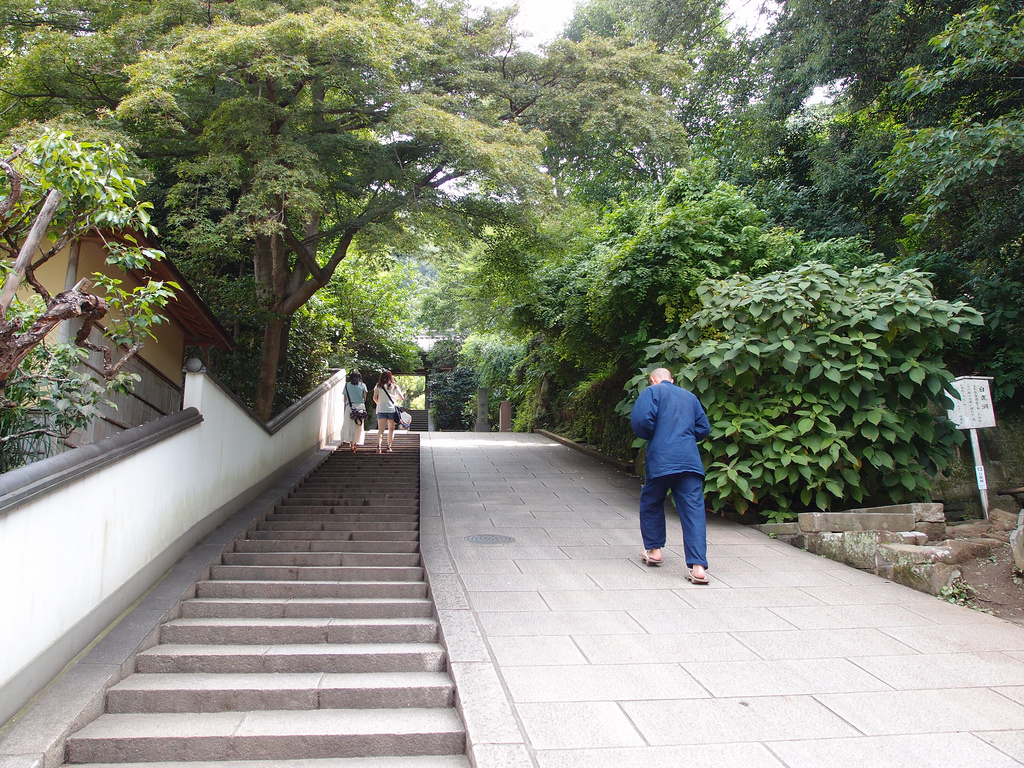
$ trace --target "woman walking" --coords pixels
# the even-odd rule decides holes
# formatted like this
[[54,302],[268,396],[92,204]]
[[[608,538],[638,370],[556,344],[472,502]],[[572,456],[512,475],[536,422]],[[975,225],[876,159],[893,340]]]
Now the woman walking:
[[349,443],[351,452],[356,452],[358,446],[363,444],[365,439],[365,420],[367,416],[366,400],[367,388],[358,371],[354,371],[348,376],[344,392],[344,398],[348,412],[348,418],[344,419],[341,434],[341,441],[343,446]]
[[382,453],[382,444],[385,428],[387,431],[387,452],[393,452],[392,445],[395,426],[399,416],[397,412],[398,404],[406,399],[395,381],[391,372],[386,369],[381,375],[379,380],[373,391],[373,398],[377,414],[378,434],[377,452]]

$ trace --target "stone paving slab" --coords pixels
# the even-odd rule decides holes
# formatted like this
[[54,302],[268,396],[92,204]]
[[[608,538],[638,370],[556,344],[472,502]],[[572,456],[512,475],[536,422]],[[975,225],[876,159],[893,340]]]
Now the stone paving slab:
[[[472,758],[477,768],[614,768],[643,764],[712,765],[718,768],[920,768],[961,765],[1024,766],[1024,627],[942,601],[786,545],[755,530],[713,518],[708,533],[711,584],[701,587],[687,582],[678,521],[670,508],[665,564],[657,569],[641,565],[637,511],[639,480],[538,434],[430,433],[423,438],[421,473],[424,560],[448,649]],[[513,538],[504,544],[474,544],[465,537],[483,533]]]

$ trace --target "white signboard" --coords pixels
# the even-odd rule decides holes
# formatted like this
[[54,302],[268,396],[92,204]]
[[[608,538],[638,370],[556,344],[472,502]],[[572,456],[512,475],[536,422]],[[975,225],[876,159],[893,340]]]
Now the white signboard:
[[953,386],[960,395],[960,401],[954,400],[954,408],[947,413],[950,419],[958,429],[975,429],[996,427],[995,414],[989,387],[989,377],[959,377],[953,381]]

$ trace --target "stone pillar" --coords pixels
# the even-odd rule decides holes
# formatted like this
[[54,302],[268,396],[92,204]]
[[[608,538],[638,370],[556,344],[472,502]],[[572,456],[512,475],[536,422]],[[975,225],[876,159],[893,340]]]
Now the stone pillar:
[[488,420],[488,389],[482,388],[478,388],[477,405],[477,417],[474,432],[490,432]]
[[511,430],[512,413],[511,402],[507,400],[500,402],[499,429],[500,432],[510,432]]

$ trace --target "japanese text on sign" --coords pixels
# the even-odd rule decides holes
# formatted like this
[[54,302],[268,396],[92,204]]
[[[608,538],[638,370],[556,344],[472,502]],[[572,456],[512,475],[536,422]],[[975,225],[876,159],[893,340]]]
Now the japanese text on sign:
[[947,413],[950,419],[958,429],[974,429],[996,427],[994,407],[991,398],[988,378],[982,377],[961,377],[954,380],[953,386],[960,395],[960,401],[954,400],[954,408]]

